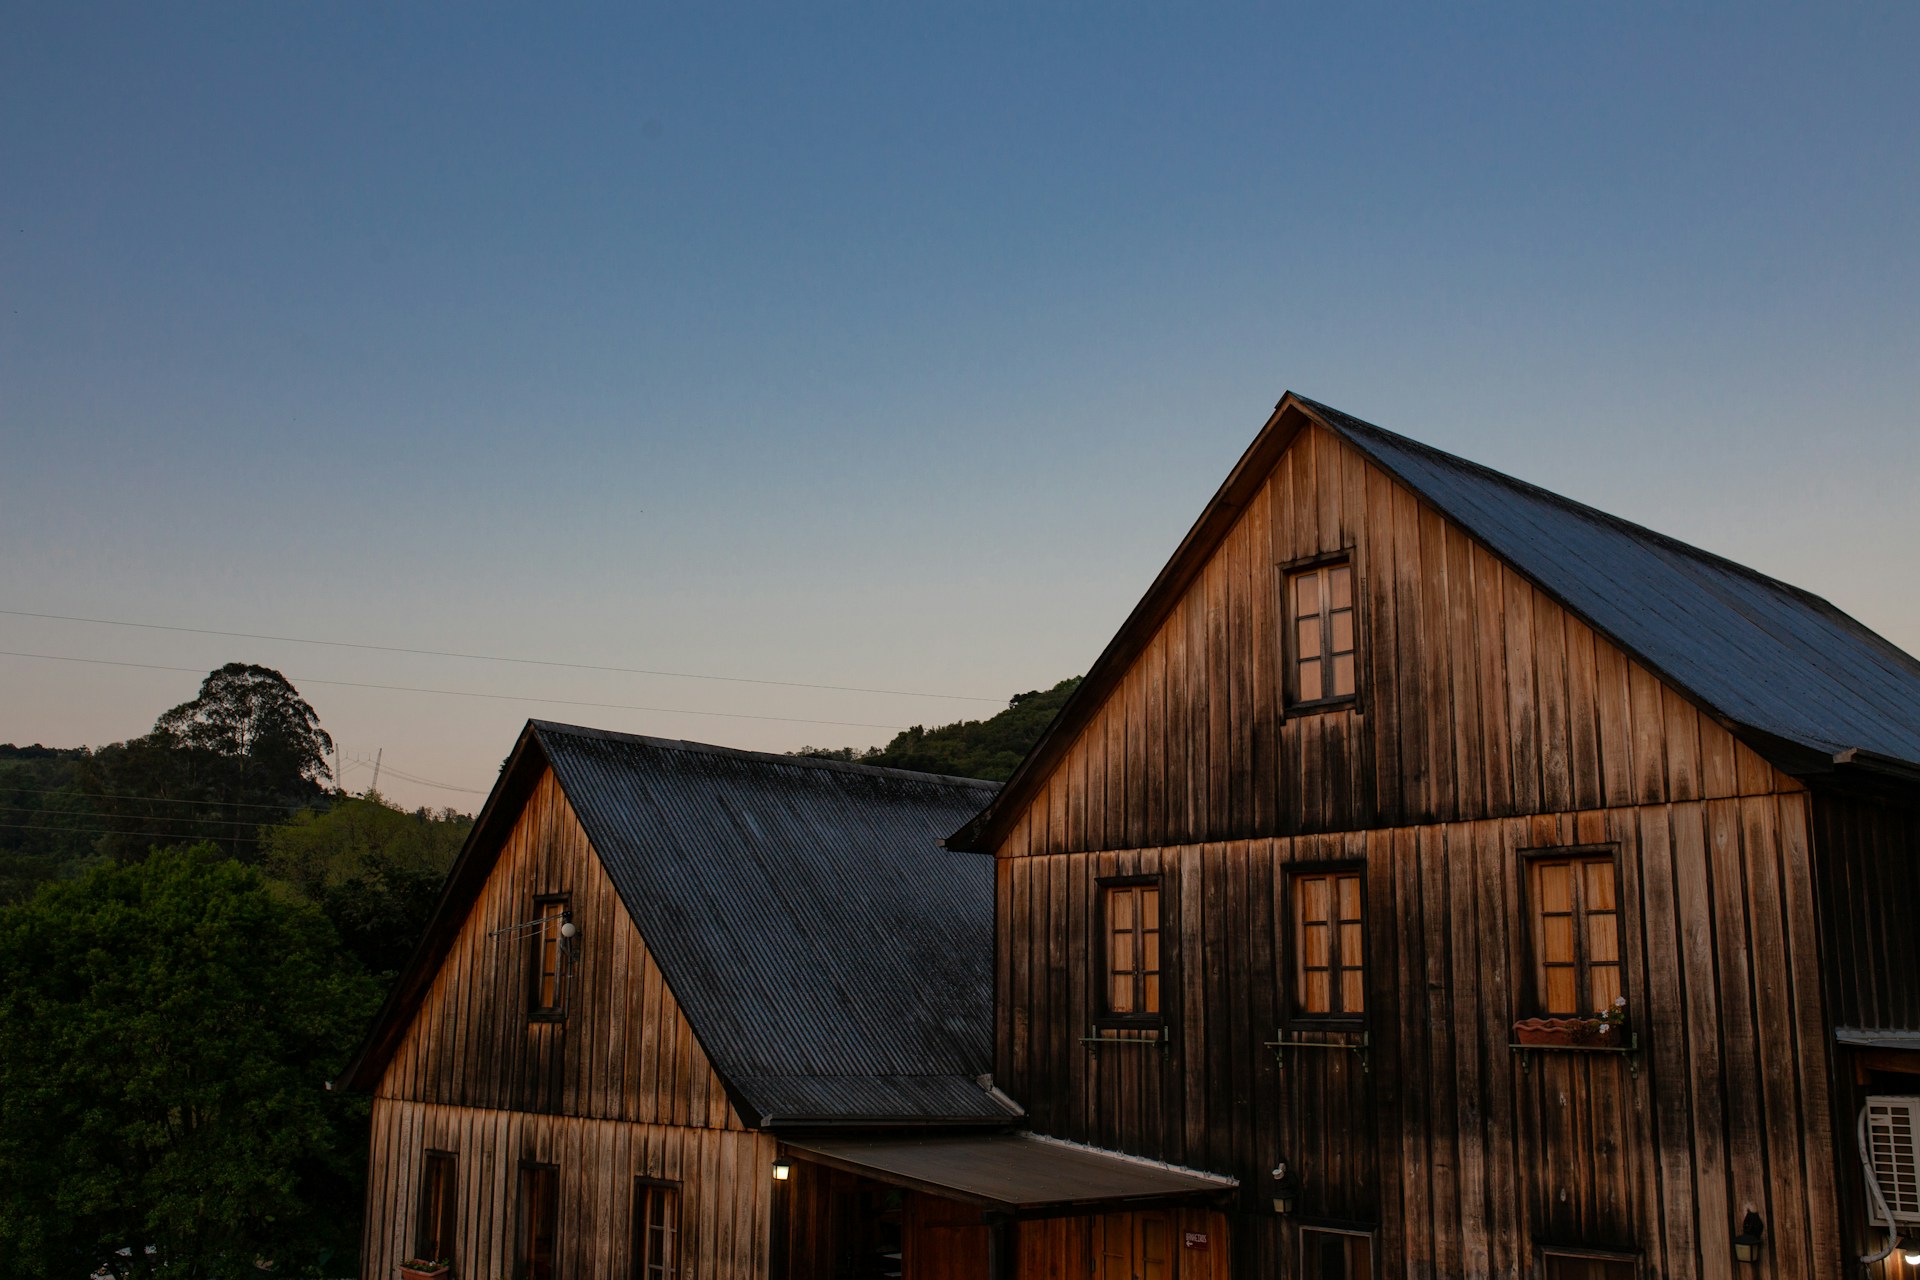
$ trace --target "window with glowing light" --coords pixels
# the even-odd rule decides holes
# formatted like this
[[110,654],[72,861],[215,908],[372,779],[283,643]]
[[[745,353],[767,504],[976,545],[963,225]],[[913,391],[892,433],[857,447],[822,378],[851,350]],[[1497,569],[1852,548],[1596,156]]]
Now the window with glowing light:
[[569,909],[569,900],[565,895],[540,898],[535,902],[537,927],[532,931],[533,961],[531,968],[530,1014],[535,1019],[555,1020],[564,1017],[565,984],[564,979],[565,943],[561,930]]
[[1615,862],[1611,852],[1581,851],[1565,854],[1550,852],[1529,855],[1525,862],[1533,1012],[1550,1017],[1592,1017],[1626,1008]]
[[1358,629],[1351,562],[1341,561],[1293,570],[1283,575],[1288,657],[1288,705],[1294,708],[1349,702],[1356,697],[1358,688]]

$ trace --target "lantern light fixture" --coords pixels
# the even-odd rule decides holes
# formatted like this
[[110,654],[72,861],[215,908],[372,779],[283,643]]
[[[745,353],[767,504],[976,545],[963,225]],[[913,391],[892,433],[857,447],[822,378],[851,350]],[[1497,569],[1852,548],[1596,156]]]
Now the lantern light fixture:
[[1763,1242],[1765,1227],[1763,1218],[1756,1211],[1748,1211],[1742,1221],[1739,1232],[1732,1238],[1734,1256],[1737,1261],[1750,1263],[1758,1261]]
[[1299,1191],[1299,1181],[1292,1175],[1284,1161],[1279,1161],[1271,1172],[1275,1182],[1272,1194],[1272,1209],[1277,1215],[1286,1215],[1293,1212],[1297,1202]]
[[1900,1237],[1897,1247],[1901,1253],[1904,1261],[1908,1266],[1920,1266],[1920,1233],[1910,1232]]
[[776,1181],[785,1181],[790,1179],[791,1173],[791,1164],[784,1160],[775,1160],[772,1165],[773,1176]]

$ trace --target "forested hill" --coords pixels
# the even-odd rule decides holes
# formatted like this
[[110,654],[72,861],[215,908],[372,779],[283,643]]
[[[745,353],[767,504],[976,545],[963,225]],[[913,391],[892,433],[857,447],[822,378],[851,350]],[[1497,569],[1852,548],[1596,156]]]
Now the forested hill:
[[850,761],[953,776],[1006,781],[1039,738],[1083,678],[1073,676],[1046,690],[1014,695],[1007,709],[987,719],[961,721],[929,729],[918,724],[896,735],[885,747],[866,749],[805,747],[793,754]]

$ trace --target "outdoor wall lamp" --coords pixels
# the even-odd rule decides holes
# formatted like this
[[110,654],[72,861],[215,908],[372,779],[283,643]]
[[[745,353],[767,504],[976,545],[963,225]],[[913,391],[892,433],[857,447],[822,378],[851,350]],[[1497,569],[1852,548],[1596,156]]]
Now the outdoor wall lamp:
[[1762,1247],[1765,1228],[1764,1220],[1757,1212],[1749,1211],[1744,1217],[1739,1231],[1732,1239],[1735,1260],[1742,1262],[1757,1262]]
[[776,1181],[787,1181],[791,1175],[791,1165],[785,1160],[775,1160],[772,1165],[773,1176]]
[[1272,1196],[1273,1211],[1280,1215],[1287,1215],[1294,1211],[1299,1191],[1299,1181],[1288,1171],[1285,1161],[1280,1161],[1271,1172],[1275,1181]]
[[1920,1233],[1910,1232],[1900,1237],[1897,1247],[1901,1253],[1904,1261],[1908,1266],[1920,1266]]

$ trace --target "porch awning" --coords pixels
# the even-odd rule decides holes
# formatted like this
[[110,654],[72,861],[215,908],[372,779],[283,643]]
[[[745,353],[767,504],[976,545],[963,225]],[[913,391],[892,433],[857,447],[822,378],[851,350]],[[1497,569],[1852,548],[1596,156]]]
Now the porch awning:
[[1034,1134],[999,1134],[928,1137],[825,1137],[787,1140],[786,1146],[796,1158],[858,1174],[881,1182],[1024,1216],[1092,1208],[1207,1198],[1239,1186],[1236,1179],[1168,1165]]

